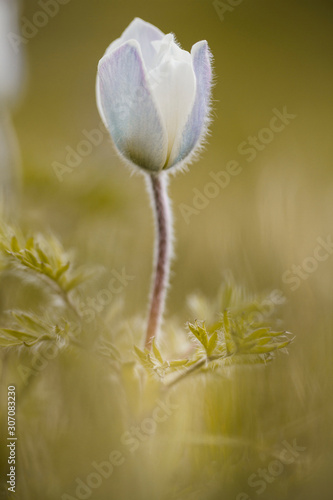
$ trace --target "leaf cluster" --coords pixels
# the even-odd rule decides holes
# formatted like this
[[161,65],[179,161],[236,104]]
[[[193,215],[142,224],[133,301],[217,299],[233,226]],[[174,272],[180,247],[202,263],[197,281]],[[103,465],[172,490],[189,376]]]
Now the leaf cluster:
[[69,322],[64,318],[60,318],[59,321],[55,321],[50,318],[40,316],[32,312],[26,312],[11,310],[9,313],[11,321],[10,327],[4,327],[0,328],[0,347],[9,347],[20,346],[31,347],[44,341],[53,341],[61,345],[65,344],[70,335],[77,332],[77,326]]
[[32,272],[48,280],[66,293],[73,289],[85,280],[89,276],[81,269],[76,269],[71,263],[71,256],[63,247],[59,240],[53,234],[46,236],[39,234],[25,237],[21,230],[15,227],[2,223],[0,227],[0,251],[2,255],[2,260],[4,265],[15,270],[16,269]]

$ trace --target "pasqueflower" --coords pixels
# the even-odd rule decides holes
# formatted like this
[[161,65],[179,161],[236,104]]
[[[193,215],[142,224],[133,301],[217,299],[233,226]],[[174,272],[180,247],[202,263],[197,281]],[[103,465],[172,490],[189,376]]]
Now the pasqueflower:
[[100,114],[112,137],[117,150],[126,161],[151,173],[155,173],[188,163],[201,145],[205,135],[209,118],[211,85],[212,77],[210,52],[206,40],[194,44],[190,53],[180,48],[173,34],[164,35],[158,28],[136,17],[119,38],[112,42],[99,63],[97,81],[97,101]]

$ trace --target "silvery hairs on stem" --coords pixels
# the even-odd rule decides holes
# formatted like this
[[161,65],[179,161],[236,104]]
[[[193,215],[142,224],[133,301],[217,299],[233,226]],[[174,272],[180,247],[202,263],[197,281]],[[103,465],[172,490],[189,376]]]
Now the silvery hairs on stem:
[[168,174],[184,168],[198,155],[206,136],[210,119],[210,108],[212,81],[211,54],[206,41],[200,41],[193,45],[190,53],[182,49],[177,43],[173,34],[166,35],[153,25],[136,17],[119,38],[113,41],[99,62],[96,85],[96,96],[99,113],[113,140],[116,149],[121,158],[130,166],[143,172],[146,176],[154,209],[156,225],[156,247],[153,279],[145,345],[149,350],[153,339],[157,336],[161,324],[169,278],[170,264],[172,253],[172,219],[167,190]]

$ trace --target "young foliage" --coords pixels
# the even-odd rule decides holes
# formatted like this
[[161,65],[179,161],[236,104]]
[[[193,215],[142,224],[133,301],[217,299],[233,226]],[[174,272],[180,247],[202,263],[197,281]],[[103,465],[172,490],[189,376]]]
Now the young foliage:
[[[234,282],[229,276],[222,285],[215,300],[209,301],[199,295],[190,297],[190,307],[202,314],[202,321],[188,322],[190,341],[186,340],[185,356],[173,360],[153,339],[151,351],[134,346],[134,359],[127,347],[137,341],[128,339],[125,348],[122,344],[123,340],[112,332],[121,331],[121,317],[109,315],[109,322],[100,328],[97,342],[92,344],[91,353],[105,359],[114,371],[120,374],[126,365],[133,371],[138,364],[143,368],[148,377],[167,385],[171,385],[195,372],[215,370],[222,367],[240,364],[262,364],[272,360],[276,351],[286,348],[292,340],[290,334],[279,329],[275,331],[267,322],[275,311],[275,307],[267,312],[264,306],[272,298],[255,297]],[[40,234],[26,238],[19,229],[3,224],[0,228],[0,250],[3,264],[8,268],[32,273],[47,281],[54,291],[75,314],[81,326],[81,319],[69,297],[69,293],[87,277],[86,273],[72,265],[69,254],[54,236],[44,236]],[[0,329],[0,347],[33,346],[47,340],[59,342],[63,345],[67,345],[71,342],[77,343],[76,337],[71,335],[74,326],[59,315],[59,311],[53,310],[41,317],[31,312],[11,311],[11,321]],[[141,327],[135,326],[134,330],[138,333]]]
[[[258,363],[272,360],[274,351],[287,347],[292,340],[288,332],[280,331],[278,332],[272,331],[270,327],[264,327],[253,329],[244,316],[239,317],[230,311],[225,311],[222,316],[219,322],[219,328],[210,334],[203,322],[202,326],[197,320],[194,325],[189,322],[188,326],[191,334],[195,339],[199,345],[199,350],[205,353],[208,361],[222,360],[229,358],[229,364],[232,363],[232,358],[236,356],[245,356],[258,355],[257,359]],[[255,362],[253,357],[251,363]]]
[[161,353],[156,344],[155,339],[153,339],[152,346],[152,352],[147,349],[142,350],[135,346],[134,345],[134,350],[137,358],[141,366],[144,368],[148,375],[152,375],[159,378],[163,381],[166,376],[171,373],[178,371],[186,366],[190,366],[191,362],[188,358],[183,359],[167,360],[163,358]]
[[11,347],[23,345],[27,347],[33,346],[42,341],[55,341],[64,344],[70,333],[72,333],[75,329],[69,322],[62,318],[54,324],[50,318],[43,318],[31,312],[16,311],[10,311],[11,320],[9,327],[4,327],[0,328],[0,347]]
[[73,289],[85,280],[90,275],[80,269],[75,269],[70,260],[71,256],[63,247],[57,238],[53,235],[46,236],[39,234],[29,237],[25,237],[21,230],[3,223],[0,226],[0,251],[2,252],[4,264],[12,268],[37,273],[39,276],[47,279],[49,283],[66,293]]

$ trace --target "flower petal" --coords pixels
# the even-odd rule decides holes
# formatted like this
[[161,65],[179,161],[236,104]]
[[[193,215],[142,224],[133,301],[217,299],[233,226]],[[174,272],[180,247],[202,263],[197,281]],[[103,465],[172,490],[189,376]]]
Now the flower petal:
[[141,52],[138,42],[131,40],[105,56],[100,60],[98,72],[99,78],[100,104],[102,111],[102,117],[105,121],[116,146],[120,153],[133,164],[151,171],[158,171],[163,168],[167,155],[167,134],[154,100],[147,80],[146,71],[142,59]]
[[[110,54],[113,51],[130,40],[134,40],[138,41],[141,48],[141,54],[147,69],[148,70],[152,68],[154,64],[156,56],[156,49],[151,43],[160,40],[165,36],[163,32],[153,25],[139,18],[135,18],[124,31],[120,37],[112,42],[107,49],[104,55]],[[101,103],[99,77],[97,73],[96,84],[96,93],[97,107],[104,123],[107,126]]]
[[132,40],[138,41],[141,48],[144,61],[148,69],[152,67],[156,52],[151,42],[162,39],[165,36],[163,32],[153,25],[139,18],[135,18],[125,30],[120,37],[111,43],[106,52],[106,54],[117,48],[125,42]]
[[171,34],[165,36],[162,40],[153,42],[153,45],[157,51],[155,66],[154,70],[149,72],[149,81],[168,134],[168,156],[167,163],[172,162],[172,158],[178,153],[179,144],[183,130],[193,107],[196,94],[196,79],[192,64],[191,56],[187,51],[183,50],[175,43],[173,35]]
[[202,41],[195,44],[192,48],[191,52],[193,68],[196,76],[196,95],[193,108],[183,131],[179,147],[177,156],[169,162],[166,168],[169,168],[177,164],[181,163],[192,153],[199,147],[207,131],[207,127],[209,118],[211,87],[212,83],[211,56],[208,45],[206,41]]

